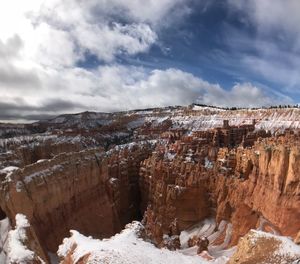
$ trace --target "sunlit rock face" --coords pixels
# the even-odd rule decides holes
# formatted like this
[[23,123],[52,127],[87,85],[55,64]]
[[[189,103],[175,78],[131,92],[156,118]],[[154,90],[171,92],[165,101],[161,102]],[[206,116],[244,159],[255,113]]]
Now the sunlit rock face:
[[140,217],[140,213],[138,209],[139,198],[138,179],[139,162],[147,157],[152,145],[143,144],[128,146],[118,150],[114,149],[107,153],[94,149],[71,153],[63,153],[50,160],[44,161],[27,166],[21,170],[15,171],[8,181],[2,184],[2,191],[1,206],[10,218],[17,213],[25,214],[36,231],[42,245],[50,251],[55,252],[63,237],[67,236],[70,229],[80,230],[83,234],[92,235],[98,237],[108,237],[118,232],[129,222]]
[[[7,219],[12,229],[16,228],[16,215],[23,214],[30,225],[28,238],[22,242],[28,249],[45,261],[49,261],[48,252],[55,253],[65,237],[69,236],[69,230],[77,230],[82,236],[92,236],[98,239],[107,238],[121,231],[126,224],[134,220],[142,220],[143,227],[140,236],[160,248],[179,249],[185,254],[190,251],[203,255],[206,259],[217,258],[221,251],[238,244],[239,239],[246,235],[252,228],[291,237],[299,244],[300,218],[300,138],[298,132],[298,109],[275,109],[226,111],[221,109],[193,107],[167,108],[109,114],[87,113],[61,116],[52,120],[14,128],[6,128],[0,141],[0,220]],[[208,247],[201,244],[201,236],[208,237]],[[182,233],[198,225],[199,232]],[[75,263],[68,254],[64,263]],[[200,231],[207,225],[210,232]]]
[[233,225],[232,245],[236,244],[239,238],[247,233],[250,228],[257,228],[261,216],[265,218],[283,235],[295,237],[300,228],[300,224],[298,220],[300,216],[299,183],[300,178],[297,172],[300,165],[299,152],[299,137],[294,135],[283,136],[260,139],[250,148],[245,148],[241,146],[234,148],[216,148],[194,142],[187,138],[165,147],[158,148],[161,153],[155,153],[143,162],[140,172],[140,182],[143,200],[141,206],[149,205],[144,218],[149,235],[159,244],[162,240],[163,233],[167,235],[175,218],[178,230],[182,230],[213,214],[218,222],[222,220],[230,221]]

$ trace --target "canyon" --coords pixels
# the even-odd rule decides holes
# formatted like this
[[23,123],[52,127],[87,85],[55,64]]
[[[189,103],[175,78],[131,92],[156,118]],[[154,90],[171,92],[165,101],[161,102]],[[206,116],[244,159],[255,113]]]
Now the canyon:
[[[184,107],[168,107],[113,113],[96,113],[88,112],[70,115],[64,115],[48,120],[22,125],[0,124],[0,251],[0,263],[167,263],[168,258],[170,263],[292,263],[300,260],[300,108],[250,109],[232,110],[196,105]],[[149,257],[140,254],[144,250]]]

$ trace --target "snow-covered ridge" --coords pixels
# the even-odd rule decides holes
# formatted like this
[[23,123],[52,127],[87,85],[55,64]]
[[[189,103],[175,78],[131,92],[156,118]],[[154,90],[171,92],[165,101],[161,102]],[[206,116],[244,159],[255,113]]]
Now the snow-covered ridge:
[[[227,262],[234,252],[236,247],[225,250],[228,245],[231,234],[231,225],[223,220],[220,224],[217,231],[215,233],[216,223],[212,220],[208,219],[201,224],[181,233],[180,238],[182,243],[183,249],[175,251],[171,251],[167,249],[158,249],[152,244],[143,240],[139,236],[140,230],[144,227],[138,222],[129,223],[122,232],[108,239],[98,240],[91,237],[87,237],[74,230],[70,231],[71,235],[69,238],[65,238],[59,248],[57,254],[62,258],[70,257],[75,264],[84,257],[86,263],[139,264],[139,263],[148,264],[174,264],[202,264],[206,263],[223,264]],[[272,263],[291,263],[288,260],[300,259],[300,246],[296,245],[289,238],[267,233],[262,231],[251,230],[247,236],[250,237],[250,243],[258,252],[258,254],[264,254],[264,248],[262,248],[261,239],[265,238],[277,246],[272,252],[268,252],[273,260],[278,260],[282,262],[269,262]],[[223,244],[219,246],[210,246],[208,250],[216,258],[209,261],[197,254],[197,247],[187,247],[187,239],[194,235],[201,236],[207,236],[212,244],[225,230],[226,232]],[[242,247],[237,250],[238,254],[245,249]],[[250,254],[250,258],[254,255],[250,252],[244,252]],[[243,262],[233,262],[236,263],[245,263]]]
[[144,263],[145,264],[184,264],[225,263],[217,261],[209,262],[199,256],[188,256],[176,251],[170,251],[166,249],[157,249],[154,245],[139,238],[138,233],[142,227],[139,222],[134,222],[127,225],[125,229],[120,233],[108,239],[99,240],[89,237],[85,237],[78,232],[73,230],[71,232],[71,237],[63,239],[63,244],[59,247],[58,254],[61,257],[72,256],[73,263],[77,263],[82,257],[87,256],[87,263],[136,264]]
[[[48,134],[38,134],[33,137],[41,135],[45,137],[57,136],[55,133],[65,132],[67,136],[79,133],[78,129],[85,131],[101,129],[98,133],[111,137],[126,133],[144,126],[146,124],[154,128],[171,121],[171,129],[175,129],[180,128],[190,130],[205,130],[222,126],[224,119],[228,119],[231,125],[236,125],[251,124],[254,118],[256,121],[256,129],[262,129],[274,131],[282,130],[286,128],[296,129],[300,129],[300,108],[294,108],[256,109],[249,109],[227,110],[219,108],[199,106],[196,105],[188,107],[175,107],[151,109],[142,111],[133,111],[114,113],[98,113],[86,112],[78,114],[63,115],[47,121],[43,121],[27,125],[24,129],[27,131],[24,136],[14,137],[11,139],[0,141],[0,145],[9,144],[10,140],[19,141],[30,141],[29,131],[48,131],[52,133]],[[0,128],[0,139],[2,132],[11,129],[10,125],[3,124]]]
[[240,240],[237,247],[237,250],[231,259],[234,260],[230,263],[269,263],[292,264],[296,264],[300,263],[300,246],[295,244],[292,240],[287,237],[272,234],[260,231],[254,230],[250,230],[248,234],[242,238]]
[[222,126],[223,124],[223,120],[226,119],[230,121],[230,125],[236,125],[251,124],[255,118],[256,124],[256,129],[263,129],[273,131],[281,130],[287,128],[296,129],[300,129],[300,109],[296,108],[288,108],[286,109],[264,109],[250,110],[252,109],[234,110],[204,109],[195,111],[193,110],[188,111],[180,115],[175,115],[170,117],[173,123],[173,127],[178,128],[182,127],[186,129],[195,130],[204,130]]
[[274,253],[274,257],[278,256],[287,257],[298,257],[300,262],[300,246],[295,244],[290,238],[283,236],[278,236],[280,235],[275,236],[272,234],[261,231],[251,229],[253,230],[249,231],[253,233],[251,237],[251,244],[255,244],[259,238],[273,239],[275,238],[277,239],[279,243],[278,247],[275,251]]
[[6,216],[6,218],[0,221],[0,263],[6,263],[7,257],[8,236],[8,235],[11,228],[10,223],[8,218]]
[[36,255],[34,252],[27,248],[26,244],[26,240],[28,239],[26,234],[26,230],[30,225],[25,215],[21,214],[16,214],[16,224],[15,229],[8,231],[8,238],[6,248],[6,256],[3,256],[4,263],[37,263],[36,260],[38,259],[40,264],[45,262]]

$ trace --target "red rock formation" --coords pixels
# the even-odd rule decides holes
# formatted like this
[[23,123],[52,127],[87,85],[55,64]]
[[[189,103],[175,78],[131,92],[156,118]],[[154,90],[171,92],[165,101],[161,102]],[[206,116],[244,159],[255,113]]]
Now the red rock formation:
[[11,180],[2,183],[0,204],[7,216],[12,220],[17,212],[26,215],[37,235],[39,242],[45,250],[55,252],[62,239],[68,235],[70,229],[76,229],[84,234],[102,238],[109,237],[119,231],[129,222],[140,217],[138,204],[139,200],[138,175],[140,161],[145,159],[151,151],[151,144],[133,144],[128,147],[115,149],[105,153],[95,149],[72,153],[61,154],[49,160],[27,166],[11,175]]
[[[278,230],[282,234],[295,238],[300,229],[300,163],[300,140],[297,134],[286,131],[282,136],[270,137],[270,133],[255,129],[254,125],[238,124],[232,127],[225,121],[224,126],[210,130],[185,133],[189,127],[184,124],[175,125],[167,111],[163,113],[157,112],[150,115],[152,121],[139,120],[140,115],[126,116],[117,113],[108,125],[90,127],[89,119],[83,128],[76,118],[68,120],[63,124],[63,131],[57,131],[61,124],[54,123],[51,133],[57,135],[57,140],[70,135],[71,142],[56,142],[43,140],[32,146],[31,142],[13,143],[6,144],[4,148],[11,151],[0,156],[0,160],[10,161],[0,166],[10,165],[15,159],[21,168],[10,175],[0,172],[1,181],[0,200],[1,212],[12,220],[18,212],[27,216],[36,235],[37,244],[41,245],[42,250],[55,252],[62,239],[68,235],[70,229],[75,229],[86,235],[102,238],[111,236],[122,229],[125,224],[144,215],[145,233],[156,245],[168,247],[174,249],[179,247],[178,234],[183,230],[210,216],[214,216],[219,224],[223,219],[233,224],[233,230],[230,245],[235,245],[241,236],[245,235],[252,228],[257,228],[261,223],[262,218],[267,219],[271,228]],[[162,139],[153,153],[150,144],[133,144],[124,149],[117,147],[107,152],[89,147],[97,145],[103,145],[108,148],[111,144],[118,143],[112,135],[104,145],[105,137],[125,130],[135,138],[158,138]],[[128,127],[129,122],[142,122],[133,133]],[[75,142],[71,140],[78,133],[84,136]],[[40,159],[49,159],[38,163],[30,164]],[[154,116],[167,118],[153,120]],[[181,121],[187,118],[183,114]],[[28,146],[19,149],[24,144]],[[92,143],[85,145],[86,141]]]
[[144,219],[147,233],[157,244],[161,243],[163,234],[170,234],[168,228],[173,220],[177,218],[179,230],[183,230],[189,226],[200,221],[211,213],[210,208],[215,206],[216,210],[215,216],[218,222],[222,220],[230,221],[233,225],[233,231],[231,245],[236,244],[239,238],[244,235],[252,228],[256,228],[262,215],[284,235],[295,237],[300,228],[300,200],[299,196],[300,180],[298,169],[299,167],[300,141],[297,135],[288,135],[267,139],[259,139],[252,148],[239,147],[230,149],[226,148],[216,149],[208,145],[197,144],[197,139],[185,138],[169,146],[158,148],[159,152],[155,153],[143,163],[140,173],[140,182],[143,198],[142,207],[149,203]]

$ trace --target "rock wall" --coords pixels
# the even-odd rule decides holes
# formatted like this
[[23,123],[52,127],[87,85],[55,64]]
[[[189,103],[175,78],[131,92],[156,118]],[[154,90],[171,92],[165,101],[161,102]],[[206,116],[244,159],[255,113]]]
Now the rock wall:
[[[92,128],[93,133],[84,127],[77,130],[71,126],[66,125],[64,132],[59,131],[60,124],[55,124],[52,135],[45,134],[36,140],[35,136],[24,139],[6,139],[1,141],[0,167],[1,188],[0,193],[0,217],[8,217],[15,227],[14,221],[16,213],[22,213],[28,218],[37,241],[44,252],[38,255],[47,255],[46,251],[56,252],[57,247],[68,234],[70,229],[75,229],[85,235],[91,235],[97,238],[109,237],[122,229],[124,225],[134,220],[143,218],[146,236],[160,247],[166,246],[166,240],[172,249],[178,247],[178,236],[180,232],[208,217],[215,217],[218,223],[224,220],[233,225],[231,240],[229,246],[233,245],[252,228],[261,228],[263,218],[275,230],[282,234],[295,238],[300,229],[300,176],[299,172],[300,140],[298,134],[287,131],[280,136],[273,136],[265,131],[255,129],[255,124],[242,125],[237,121],[233,127],[226,120],[222,126],[210,130],[194,129],[197,117],[189,117],[178,115],[168,117],[169,113],[153,117],[153,113],[125,118],[122,123],[117,119],[105,126],[99,125],[106,134],[102,134],[97,126]],[[124,139],[160,138],[154,152],[154,145],[149,143],[132,143],[125,146],[117,146],[106,152],[102,148],[94,146],[102,145],[108,148],[119,142]],[[15,165],[21,168],[10,172],[2,168]],[[214,128],[221,120],[216,123],[212,122]],[[212,120],[211,116],[207,114],[207,119]],[[83,136],[77,136],[79,130]]]
[[205,141],[198,138],[184,138],[166,146],[160,146],[148,159],[144,161],[140,171],[140,182],[142,193],[142,208],[149,204],[144,219],[148,236],[156,242],[156,244],[161,245],[164,234],[174,235],[171,230],[175,223],[178,232],[202,220],[209,215],[215,216],[217,221],[226,220],[233,224],[233,231],[230,245],[235,245],[240,237],[244,235],[252,228],[257,228],[261,217],[268,220],[274,228],[284,235],[295,237],[300,228],[300,176],[299,172],[300,164],[300,140],[297,135],[288,134],[284,136],[265,138],[258,138],[253,146],[245,148],[241,145],[233,148],[214,148]]
[[12,220],[17,213],[25,214],[38,237],[39,241],[45,251],[56,252],[58,246],[64,237],[68,236],[70,229],[78,230],[84,234],[100,238],[109,237],[122,229],[128,222],[141,217],[138,205],[139,201],[138,174],[140,161],[145,159],[150,154],[152,145],[146,144],[132,144],[127,147],[119,147],[107,152],[95,149],[59,154],[52,159],[29,165],[14,172],[7,181],[2,182],[0,204],[7,216]]

